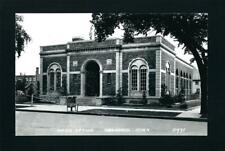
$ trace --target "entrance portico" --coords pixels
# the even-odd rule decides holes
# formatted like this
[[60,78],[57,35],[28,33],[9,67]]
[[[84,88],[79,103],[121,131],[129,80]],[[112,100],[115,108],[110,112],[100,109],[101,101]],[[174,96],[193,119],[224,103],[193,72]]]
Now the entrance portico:
[[82,97],[87,96],[97,96],[101,97],[102,95],[102,67],[99,61],[94,59],[87,59],[83,64],[81,68],[81,95]]

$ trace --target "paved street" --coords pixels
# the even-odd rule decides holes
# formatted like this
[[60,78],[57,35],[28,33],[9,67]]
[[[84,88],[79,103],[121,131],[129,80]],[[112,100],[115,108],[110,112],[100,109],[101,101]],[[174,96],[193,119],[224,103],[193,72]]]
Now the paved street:
[[85,115],[72,114],[54,113],[32,112],[20,111],[16,111],[16,136],[31,135],[200,135],[207,136],[207,122],[191,121],[172,120],[164,119],[138,118],[107,116]]

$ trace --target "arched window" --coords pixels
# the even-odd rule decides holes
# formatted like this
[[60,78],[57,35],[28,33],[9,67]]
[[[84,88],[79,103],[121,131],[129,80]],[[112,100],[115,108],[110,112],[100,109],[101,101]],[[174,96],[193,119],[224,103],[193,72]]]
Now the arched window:
[[58,67],[58,69],[56,69],[56,89],[58,90],[61,86],[61,71]]
[[132,90],[137,90],[137,86],[138,76],[138,67],[134,65],[134,66],[131,67],[131,84],[132,88],[131,86]]
[[53,91],[54,91],[58,90],[61,86],[61,76],[62,78],[61,71],[62,73],[60,65],[56,64],[53,64],[49,66],[48,71],[48,90]]
[[140,90],[146,90],[146,84],[147,76],[146,78],[147,74],[147,67],[144,65],[140,67]]
[[130,66],[130,77],[131,85],[130,83],[131,89],[132,90],[139,91],[143,91],[147,90],[147,74],[148,68],[146,62],[141,59],[136,59],[138,60],[133,61],[131,65]]
[[50,90],[54,90],[54,70],[52,69],[49,70],[49,75],[50,87],[49,88]]

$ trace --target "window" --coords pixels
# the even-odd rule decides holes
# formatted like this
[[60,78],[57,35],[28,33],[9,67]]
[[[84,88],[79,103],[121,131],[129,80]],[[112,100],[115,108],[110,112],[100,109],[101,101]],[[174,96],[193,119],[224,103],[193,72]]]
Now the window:
[[132,90],[137,90],[137,73],[138,69],[137,66],[133,66],[131,69],[131,80]]
[[51,68],[49,72],[49,76],[50,80],[49,78],[50,84],[50,90],[54,90],[54,70],[52,69]]
[[146,76],[147,70],[146,66],[142,65],[144,66],[141,66],[140,71],[140,87],[141,85],[140,90],[146,90]]
[[148,69],[146,64],[143,60],[139,59],[135,60],[130,66],[131,66],[130,71],[130,77],[131,85],[130,83],[131,90],[138,91],[145,91],[147,88],[147,69]]
[[61,86],[61,75],[62,77],[61,72],[61,67],[59,65],[55,64],[51,65],[48,69],[48,88],[50,91],[54,91],[59,89]]
[[56,72],[56,89],[59,89],[61,86],[61,73],[60,69],[57,69]]

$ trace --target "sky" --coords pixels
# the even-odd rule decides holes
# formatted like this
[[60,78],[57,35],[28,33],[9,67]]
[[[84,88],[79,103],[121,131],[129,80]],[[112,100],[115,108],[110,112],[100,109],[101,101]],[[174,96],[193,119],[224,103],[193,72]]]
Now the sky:
[[[32,39],[25,47],[25,51],[21,53],[21,55],[18,59],[17,55],[15,58],[16,68],[16,75],[22,74],[31,75],[35,74],[36,67],[40,67],[40,58],[39,54],[40,50],[40,46],[52,45],[57,44],[64,44],[68,42],[71,42],[73,37],[81,37],[86,40],[89,40],[89,34],[91,26],[90,20],[92,20],[91,13],[61,13],[62,14],[52,13],[45,14],[43,13],[37,13],[21,14],[17,14],[23,17],[23,21],[24,22],[20,23]],[[175,49],[177,56],[178,56],[188,62],[192,56],[190,55],[184,55],[184,52],[180,46],[178,49],[178,43],[168,36],[164,37],[173,44],[175,45],[176,49]],[[114,34],[109,38],[122,38],[123,34],[123,31],[116,29]],[[149,36],[154,35],[154,32],[150,32]],[[196,66],[195,62],[193,65]]]

